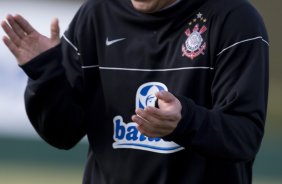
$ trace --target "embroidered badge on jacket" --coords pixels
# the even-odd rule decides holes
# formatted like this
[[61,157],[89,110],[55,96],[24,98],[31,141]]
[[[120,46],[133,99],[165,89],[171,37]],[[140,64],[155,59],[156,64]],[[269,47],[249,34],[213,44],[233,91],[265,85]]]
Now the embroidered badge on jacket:
[[186,41],[182,44],[182,56],[185,56],[191,59],[192,60],[202,54],[202,55],[206,54],[204,52],[206,48],[206,42],[204,39],[204,34],[206,33],[207,29],[207,28],[205,25],[207,19],[202,16],[204,15],[199,12],[196,16],[196,17],[192,19],[189,23],[189,25],[188,29],[185,30],[185,34],[187,37]]

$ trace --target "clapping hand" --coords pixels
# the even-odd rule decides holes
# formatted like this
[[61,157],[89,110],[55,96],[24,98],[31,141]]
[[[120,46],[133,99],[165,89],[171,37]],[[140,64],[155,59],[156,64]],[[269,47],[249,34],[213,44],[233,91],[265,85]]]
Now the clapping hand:
[[38,32],[31,26],[29,22],[19,15],[11,16],[13,15],[8,15],[6,21],[2,21],[1,25],[4,31],[6,32],[7,36],[4,36],[3,39],[4,42],[9,49],[16,58],[19,65],[23,65],[28,62],[35,57],[47,50],[57,45],[60,41],[58,19],[54,19],[51,24],[51,37],[49,38],[43,35]]
[[136,114],[132,116],[132,120],[138,124],[138,130],[143,134],[149,137],[162,137],[167,135],[173,132],[176,127],[181,119],[181,112],[182,106],[180,102],[174,95],[169,92],[165,91],[162,91],[155,94],[158,99],[158,106],[159,108],[148,106],[143,110],[144,109],[136,109]]

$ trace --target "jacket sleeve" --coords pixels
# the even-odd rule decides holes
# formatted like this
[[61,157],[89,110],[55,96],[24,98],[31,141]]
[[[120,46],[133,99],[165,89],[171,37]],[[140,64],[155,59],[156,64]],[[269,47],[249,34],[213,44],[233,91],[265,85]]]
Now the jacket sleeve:
[[260,17],[252,7],[248,6],[244,6],[231,12],[225,17],[223,25],[216,27],[218,35],[211,39],[218,49],[214,54],[214,72],[211,87],[212,108],[209,108],[197,105],[193,100],[180,95],[178,97],[182,104],[182,119],[173,133],[163,138],[174,141],[188,149],[193,150],[207,157],[215,158],[233,161],[244,161],[253,159],[258,151],[261,143],[264,132],[264,126],[266,115],[268,88],[268,40],[264,25]]
[[25,104],[27,114],[33,126],[38,133],[45,141],[54,146],[61,149],[71,149],[86,133],[84,119],[84,89],[82,69],[82,60],[78,43],[80,29],[87,29],[87,27],[90,22],[86,16],[85,5],[83,5],[73,19],[68,29],[64,34],[59,45],[41,54],[25,65],[21,67],[29,77],[25,93]]

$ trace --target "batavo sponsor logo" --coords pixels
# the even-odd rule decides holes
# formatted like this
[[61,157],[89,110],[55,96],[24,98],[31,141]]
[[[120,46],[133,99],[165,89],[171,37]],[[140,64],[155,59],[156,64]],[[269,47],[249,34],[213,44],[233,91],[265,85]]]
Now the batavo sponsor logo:
[[[173,153],[182,150],[184,148],[173,142],[166,141],[160,138],[151,138],[144,135],[139,132],[137,128],[137,124],[134,122],[124,123],[122,116],[115,116],[113,120],[114,126],[114,131],[113,140],[114,138],[113,148],[117,149],[122,148],[132,149],[136,149],[166,154],[167,153]],[[140,108],[144,109],[147,106],[153,106],[156,101],[155,93],[162,90],[167,90],[167,88],[164,84],[157,82],[151,82],[144,84],[138,88],[136,96],[136,108]]]

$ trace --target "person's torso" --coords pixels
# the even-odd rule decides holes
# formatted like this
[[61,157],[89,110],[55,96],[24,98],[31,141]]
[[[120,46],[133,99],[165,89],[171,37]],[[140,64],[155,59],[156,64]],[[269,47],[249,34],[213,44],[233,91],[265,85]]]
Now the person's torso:
[[[183,147],[173,142],[169,142],[159,138],[149,138],[138,132],[136,123],[132,122],[131,117],[135,112],[135,108],[144,108],[155,103],[154,95],[157,91],[166,90],[176,95],[184,96],[191,99],[197,104],[212,109],[211,87],[214,71],[214,62],[217,52],[215,40],[220,35],[214,27],[218,19],[215,12],[215,8],[205,1],[195,1],[190,3],[182,2],[164,11],[146,15],[135,11],[131,6],[129,1],[104,1],[96,8],[93,34],[95,34],[95,43],[90,43],[87,49],[90,53],[92,48],[97,48],[97,61],[89,60],[85,61],[83,68],[88,86],[93,85],[93,98],[89,100],[90,107],[87,116],[87,133],[91,148],[88,164],[86,171],[85,183],[96,182],[101,184],[140,183],[168,184],[173,183],[208,183],[214,179],[220,183],[224,183],[226,178],[235,177],[234,183],[238,183],[241,179],[236,170],[243,166],[234,164],[211,160],[199,155],[191,149]],[[221,179],[216,177],[223,175]]]

